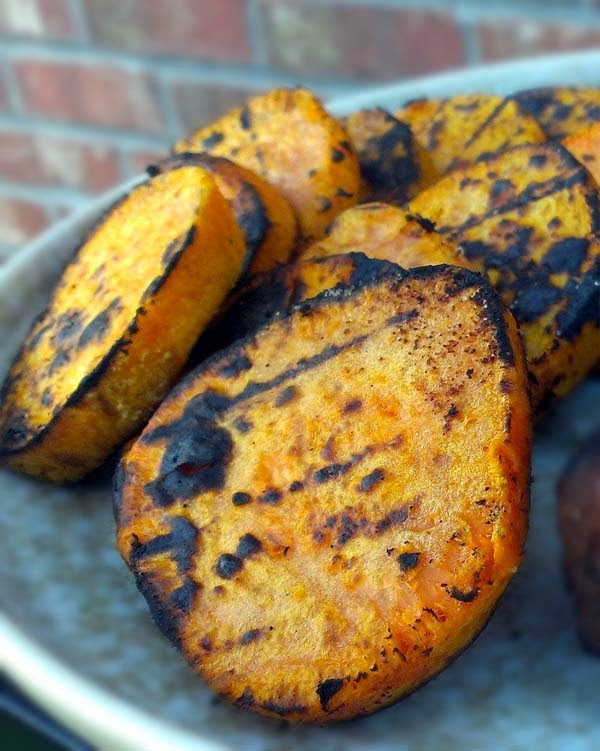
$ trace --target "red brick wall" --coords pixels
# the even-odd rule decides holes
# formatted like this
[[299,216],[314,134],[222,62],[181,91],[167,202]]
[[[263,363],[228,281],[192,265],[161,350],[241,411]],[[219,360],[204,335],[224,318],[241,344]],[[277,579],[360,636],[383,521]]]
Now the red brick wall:
[[305,83],[326,96],[375,83],[476,63],[550,51],[589,47],[600,43],[600,0],[463,0],[459,3],[434,0],[215,0],[0,0],[0,261],[41,230],[95,193],[139,172],[148,161],[163,153],[169,143],[187,130],[213,118],[250,93],[280,84]]

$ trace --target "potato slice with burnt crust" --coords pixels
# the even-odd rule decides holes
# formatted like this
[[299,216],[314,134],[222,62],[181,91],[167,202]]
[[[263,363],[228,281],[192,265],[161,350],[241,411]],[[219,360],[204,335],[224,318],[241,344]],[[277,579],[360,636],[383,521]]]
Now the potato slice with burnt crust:
[[362,175],[361,201],[381,201],[397,205],[401,205],[426,187],[435,182],[438,176],[428,153],[414,137],[408,125],[381,108],[369,109],[350,114],[342,120],[357,154]]
[[497,152],[508,147],[525,143],[539,143],[546,140],[546,135],[538,123],[516,100],[487,94],[457,95],[443,100],[418,100],[410,103],[396,113],[396,117],[409,124],[417,142],[427,151],[437,172],[443,174],[458,166],[476,161],[480,156]]
[[399,208],[381,203],[370,203],[351,208],[339,215],[332,225],[325,238],[311,245],[302,252],[301,258],[317,257],[350,252],[362,252],[370,257],[391,261],[405,268],[429,265],[448,264],[471,268],[471,264],[464,256],[460,248],[448,239],[435,232],[431,223],[417,215],[412,216]]
[[322,237],[326,228],[339,212],[357,202],[360,185],[360,174],[358,161],[350,143],[348,134],[339,122],[327,113],[317,98],[305,88],[292,89],[277,89],[249,100],[246,105],[227,114],[214,123],[197,131],[175,145],[174,151],[204,151],[228,158],[255,172],[281,191],[298,216],[301,234],[306,242]]
[[239,276],[244,256],[244,241],[231,210],[209,173],[196,167],[186,167],[166,173],[136,187],[114,207],[89,236],[65,270],[47,308],[33,326],[13,364],[3,388],[0,415],[0,455],[11,467],[47,479],[62,482],[76,480],[100,464],[118,444],[138,430],[171,386],[185,362],[196,339]]
[[226,307],[200,337],[191,353],[188,366],[195,367],[211,354],[250,334],[254,334],[277,315],[289,312],[292,307],[340,285],[353,286],[389,273],[395,268],[392,264],[374,260],[361,253],[345,253],[317,258],[303,258],[293,263],[279,266],[271,272],[256,274],[248,278],[232,292],[228,298]]
[[519,322],[524,341],[532,383],[532,396],[535,409],[540,413],[554,398],[564,396],[588,373],[597,360],[600,349],[599,306],[600,280],[600,242],[593,236],[600,228],[600,204],[596,185],[585,169],[557,142],[520,146],[451,173],[410,202],[409,211],[418,213],[435,223],[437,230],[460,245],[469,261],[487,275]]
[[211,173],[220,191],[229,202],[245,240],[246,254],[244,272],[251,273],[267,271],[279,263],[284,263],[288,260],[297,241],[297,220],[290,205],[280,192],[253,172],[225,158],[205,153],[190,153],[182,152],[148,168],[148,173],[152,175],[183,166],[198,166]]
[[480,632],[519,563],[525,535],[528,498],[530,423],[526,369],[515,322],[488,284],[473,271],[441,266],[391,272],[382,278],[315,298],[193,371],[167,398],[123,461],[117,475],[115,501],[119,548],[149,603],[154,620],[216,692],[244,708],[298,722],[329,722],[373,712],[406,694],[437,673]]
[[530,113],[539,123],[549,138],[554,139],[560,139],[580,131],[600,120],[600,88],[559,86],[555,87],[536,88],[519,92],[514,98],[524,110]]

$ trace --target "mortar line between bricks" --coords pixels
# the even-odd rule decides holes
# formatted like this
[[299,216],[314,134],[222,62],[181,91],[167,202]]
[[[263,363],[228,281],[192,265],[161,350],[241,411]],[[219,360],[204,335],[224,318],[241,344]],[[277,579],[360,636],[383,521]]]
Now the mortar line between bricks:
[[91,195],[84,192],[59,186],[47,186],[39,185],[31,186],[14,182],[0,178],[0,198],[9,198],[28,201],[49,207],[62,206],[66,204],[74,207],[83,205],[90,200]]
[[121,67],[131,72],[156,73],[196,81],[203,81],[237,87],[262,88],[266,86],[295,85],[301,80],[306,85],[315,89],[345,91],[354,90],[357,86],[372,85],[378,82],[347,79],[336,79],[306,76],[300,77],[286,71],[215,62],[202,59],[147,55],[138,55],[112,50],[91,48],[78,44],[59,44],[46,41],[39,43],[2,37],[0,41],[0,52],[10,64],[23,59],[60,63],[85,64],[100,64]]
[[0,60],[2,64],[3,72],[3,77],[5,84],[9,107],[15,114],[23,113],[24,107],[20,88],[17,82],[15,74],[9,61],[4,55],[1,55]]
[[93,43],[90,36],[86,16],[83,10],[82,1],[84,0],[67,0],[67,4],[74,26],[76,34],[82,42],[89,43],[87,44]]
[[158,103],[162,113],[167,132],[171,141],[177,140],[182,135],[183,129],[180,115],[177,112],[175,104],[167,83],[160,74],[155,76],[155,92]]
[[255,0],[246,0],[246,25],[254,62],[257,65],[264,67],[268,65],[268,59],[267,46],[264,33],[263,22],[260,11]]
[[49,135],[65,139],[71,138],[83,141],[93,141],[104,144],[143,149],[168,148],[171,142],[167,137],[153,136],[138,132],[116,129],[104,129],[91,125],[51,120],[37,117],[25,118],[7,113],[1,113],[0,118],[0,131],[13,130],[17,128],[27,133]]

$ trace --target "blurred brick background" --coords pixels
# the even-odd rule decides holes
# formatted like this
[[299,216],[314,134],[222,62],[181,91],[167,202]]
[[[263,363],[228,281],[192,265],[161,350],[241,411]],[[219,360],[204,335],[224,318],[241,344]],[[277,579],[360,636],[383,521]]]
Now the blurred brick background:
[[149,161],[161,155],[174,138],[223,112],[248,94],[282,84],[305,83],[327,96],[374,83],[478,63],[555,51],[586,48],[600,44],[600,0],[462,0],[455,2],[404,0],[145,0],[0,0],[0,260],[61,216],[84,202],[87,197],[139,172]]

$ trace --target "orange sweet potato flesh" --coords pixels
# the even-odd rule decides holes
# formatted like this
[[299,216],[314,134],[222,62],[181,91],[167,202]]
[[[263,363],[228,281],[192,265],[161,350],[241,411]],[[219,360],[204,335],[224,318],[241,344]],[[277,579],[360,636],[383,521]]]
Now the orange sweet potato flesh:
[[566,137],[562,142],[565,147],[590,173],[598,185],[600,185],[600,122],[593,125],[585,130]]
[[434,222],[438,231],[460,245],[468,260],[487,276],[517,318],[524,341],[532,383],[532,396],[535,410],[540,414],[556,398],[566,395],[594,366],[600,350],[600,329],[598,322],[600,279],[600,244],[595,236],[600,228],[600,206],[597,187],[588,172],[557,142],[519,146],[452,172],[409,203],[409,211],[419,214]]
[[533,116],[526,111],[516,100],[487,94],[457,95],[443,100],[418,100],[409,104],[396,113],[396,117],[410,126],[416,140],[428,153],[438,174],[442,175],[455,167],[473,162],[483,155],[494,153],[512,146],[525,143],[539,143],[546,140],[546,135]]
[[600,88],[559,86],[525,90],[518,93],[514,97],[521,107],[528,112],[536,119],[549,138],[554,139],[561,139],[578,132],[590,126],[594,123],[600,121]]
[[382,108],[354,112],[342,120],[358,157],[362,177],[361,202],[378,201],[401,205],[436,180],[438,176],[428,153],[414,137],[409,126]]
[[156,623],[218,694],[247,709],[296,722],[331,722],[375,711],[403,696],[442,670],[482,629],[520,561],[526,528],[531,428],[525,364],[515,322],[486,282],[469,270],[440,266],[402,271],[315,298],[205,364],[179,384],[155,414],[118,469],[115,496],[119,547],[148,601]]
[[467,260],[459,247],[433,230],[433,225],[417,216],[412,216],[397,207],[381,203],[370,203],[351,208],[339,215],[330,228],[326,237],[303,250],[301,258],[319,257],[350,252],[361,252],[372,258],[391,261],[405,268],[429,265],[446,264],[472,268],[472,264]]
[[213,177],[220,191],[229,202],[245,240],[246,248],[246,257],[243,271],[249,273],[268,271],[279,263],[285,263],[289,258],[296,243],[298,231],[296,217],[290,205],[280,192],[253,172],[225,158],[205,153],[187,153],[183,152],[149,168],[149,174],[155,174],[183,166],[198,166],[209,172]]
[[358,162],[347,133],[340,123],[326,112],[318,99],[306,89],[277,89],[249,100],[245,105],[230,112],[214,123],[197,131],[175,145],[174,151],[204,151],[228,158],[254,172],[276,187],[289,202],[298,217],[301,234],[305,242],[320,238],[330,223],[339,212],[357,202],[360,185],[360,172]]
[[36,320],[12,366],[3,388],[0,412],[0,456],[11,467],[45,479],[61,482],[77,480],[100,464],[114,448],[140,428],[174,382],[203,326],[210,320],[241,271],[245,251],[243,238],[230,208],[210,175],[196,166],[170,171],[136,187],[114,207],[93,231],[66,268],[45,312]]

